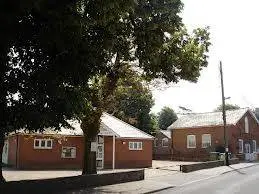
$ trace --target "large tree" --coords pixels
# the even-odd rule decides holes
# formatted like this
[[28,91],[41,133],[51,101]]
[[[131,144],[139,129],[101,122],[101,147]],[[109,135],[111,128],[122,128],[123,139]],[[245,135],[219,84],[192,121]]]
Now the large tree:
[[[11,1],[3,0],[0,6],[7,19],[4,24],[17,27],[10,30],[11,34],[1,33],[11,37],[6,39],[5,44],[1,45],[1,98],[1,115],[4,119],[0,121],[1,138],[3,141],[3,134],[15,128],[25,127],[32,130],[39,129],[43,131],[45,127],[52,126],[58,129],[62,125],[67,125],[66,119],[75,118],[81,119],[81,127],[84,133],[85,141],[85,156],[83,174],[94,172],[89,167],[90,142],[94,139],[99,130],[102,112],[109,106],[118,81],[129,68],[137,71],[148,81],[155,79],[162,79],[167,83],[182,80],[197,81],[201,69],[207,66],[207,55],[209,44],[209,32],[205,29],[196,29],[189,35],[179,15],[183,7],[181,0],[151,1],[139,1],[131,0],[126,2],[121,0],[93,1],[73,1],[63,0],[58,2],[49,0],[21,1],[15,4],[9,3]],[[19,98],[13,98],[15,94]]]
[[[234,104],[225,104],[225,110],[236,110],[241,108],[237,105],[235,104]],[[218,106],[214,111],[217,112],[222,111],[222,104]]]
[[128,123],[146,132],[151,133],[152,129],[151,117],[149,113],[154,103],[154,101],[152,97],[152,93],[147,84],[139,75],[137,72],[130,69],[126,71],[125,75],[118,80],[117,87],[114,92],[111,103],[110,103],[108,108],[108,112]]
[[163,107],[161,111],[157,114],[159,115],[158,120],[159,128],[163,130],[166,130],[173,122],[177,120],[177,116],[173,109],[172,109],[169,107]]
[[[119,78],[123,76],[125,72],[125,66],[138,70],[146,80],[162,79],[166,82],[177,82],[181,79],[197,82],[201,69],[207,66],[207,55],[209,44],[209,34],[206,29],[195,29],[192,34],[188,34],[179,15],[183,6],[180,0],[155,1],[131,1],[122,1],[108,1],[104,3],[88,1],[84,3],[84,14],[89,18],[94,20],[98,27],[103,33],[103,37],[108,39],[106,44],[110,45],[106,49],[111,57],[107,64],[107,73],[103,75],[102,79],[96,79],[92,86],[92,97],[90,113],[82,119],[82,126],[85,136],[85,140],[87,143],[85,148],[87,156],[90,151],[90,142],[97,134],[99,129],[102,112],[107,109],[112,95],[115,90]],[[88,167],[88,160],[85,160],[84,166]],[[86,168],[83,173],[87,172]],[[88,129],[92,129],[91,133]]]
[[[0,10],[2,24],[4,27],[0,29],[1,38],[0,51],[0,90],[1,88],[0,97],[0,149],[1,147],[0,160],[1,160],[4,137],[9,132],[22,128],[32,131],[41,131],[48,127],[52,127],[58,130],[62,126],[71,127],[67,122],[68,119],[76,118],[80,119],[80,115],[86,115],[89,105],[87,89],[88,85],[90,79],[104,70],[107,64],[107,56],[109,55],[104,48],[100,33],[86,29],[89,25],[88,20],[83,17],[80,9],[82,5],[75,1],[63,1],[55,2],[47,0],[23,1],[12,3],[11,1],[3,0],[0,4]],[[1,181],[3,183],[2,170],[0,176]]]

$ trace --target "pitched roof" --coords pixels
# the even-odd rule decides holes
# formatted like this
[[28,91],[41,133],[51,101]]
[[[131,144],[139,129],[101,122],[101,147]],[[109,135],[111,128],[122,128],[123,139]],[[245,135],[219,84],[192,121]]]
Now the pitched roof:
[[[101,122],[99,135],[111,136],[114,135],[117,137],[124,138],[148,139],[153,139],[153,136],[150,135],[138,129],[131,125],[130,125],[107,113],[103,113],[102,117],[101,118]],[[63,127],[58,131],[53,131],[53,129],[47,129],[42,133],[44,134],[48,134],[69,135],[83,135],[83,133],[81,129],[80,124],[78,121],[74,120],[75,121],[68,121],[69,123],[74,129],[65,128]],[[21,131],[19,132],[25,132],[23,131],[25,130]]]
[[[190,128],[208,126],[221,126],[223,125],[222,112],[210,112],[208,113],[199,113],[189,114],[181,117],[177,120],[171,125],[167,128],[169,129]],[[249,109],[245,108],[245,109],[232,110],[226,111],[226,121],[227,125],[234,125],[241,119],[244,114],[248,111],[254,116],[254,115]]]
[[171,139],[171,130],[162,130],[158,131],[160,132],[166,136],[166,137]]

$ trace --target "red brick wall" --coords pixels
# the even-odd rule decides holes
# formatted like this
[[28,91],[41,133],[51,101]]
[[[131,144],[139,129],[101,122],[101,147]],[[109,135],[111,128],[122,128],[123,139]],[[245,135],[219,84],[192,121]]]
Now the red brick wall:
[[[134,139],[130,140],[126,139],[116,139],[115,149],[116,151],[115,156],[116,160],[115,165],[116,168],[133,168],[148,167],[152,166],[152,140],[144,140]],[[104,148],[104,168],[112,168],[112,137],[105,137],[104,140],[105,145]],[[141,150],[129,150],[129,142],[131,141],[141,141],[143,149]],[[122,143],[125,142],[124,144]]]
[[171,159],[172,155],[172,143],[171,139],[168,138],[168,147],[163,147],[162,144],[162,140],[163,138],[167,138],[167,136],[166,136],[161,132],[157,132],[155,136],[155,137],[157,140],[157,146],[154,145],[154,141],[153,144],[153,159],[167,160]]
[[[207,160],[208,158],[208,151],[206,148],[202,148],[202,134],[211,134],[211,140],[212,148],[216,148],[215,147],[220,145],[224,145],[224,132],[223,127],[202,127],[198,128],[180,129],[177,129],[173,130],[173,157],[174,159],[191,160]],[[196,148],[187,148],[187,135],[196,135]]]
[[[82,168],[83,154],[84,144],[83,137],[67,137],[62,139],[59,144],[59,138],[51,136],[20,135],[19,136],[19,143],[18,147],[19,151],[18,154],[17,167],[21,169],[47,169],[70,168]],[[136,139],[132,140],[116,139],[116,168],[129,168],[148,167],[152,166],[152,140],[140,140]],[[112,137],[105,137],[104,140],[105,144],[104,149],[104,168],[112,168]],[[8,160],[10,165],[16,166],[16,145],[17,135],[9,137],[9,153]],[[34,139],[47,139],[53,139],[53,145],[52,149],[34,149]],[[68,158],[61,158],[61,152],[62,146],[76,147],[76,159]],[[129,141],[142,141],[143,150],[137,151],[129,150]]]
[[8,165],[14,166],[15,168],[16,164],[16,151],[17,143],[16,145],[17,140],[17,136],[15,134],[14,136],[10,136],[8,139],[9,146],[8,149]]
[[[231,140],[231,144],[233,149],[233,153],[235,153],[240,156],[237,157],[243,158],[242,154],[238,154],[239,147],[238,146],[238,139],[243,139],[244,143],[250,143],[252,149],[252,140],[256,140],[258,146],[259,144],[259,128],[258,124],[252,115],[248,112],[247,112],[237,124],[236,127],[232,132]],[[245,117],[247,117],[249,122],[249,133],[245,133]]]
[[[38,168],[42,169],[47,168],[45,169],[58,168],[79,168],[82,166],[84,142],[82,137],[67,137],[61,140],[59,144],[60,139],[56,138],[52,136],[44,136],[45,139],[53,139],[53,149],[34,149],[34,140],[35,138],[39,139],[43,136],[34,136],[24,135],[20,136],[19,147],[19,157],[18,168]],[[76,147],[76,158],[61,158],[61,154],[62,146]]]
[[[212,149],[219,145],[224,146],[224,131],[223,126],[218,126],[214,127],[205,127],[182,129],[177,129],[173,130],[172,136],[173,148],[173,158],[183,160],[206,160],[210,158],[208,154],[210,150],[206,150],[206,148],[202,148],[202,134],[211,134]],[[244,143],[253,141],[251,140],[256,140],[258,145],[259,141],[259,128],[257,123],[251,114],[247,112],[236,125],[227,126],[228,132],[229,151],[234,155],[238,156],[238,139],[240,138],[244,140]],[[187,135],[196,135],[196,148],[187,148]],[[244,133],[245,123],[244,125],[244,120],[247,115],[250,129],[248,134]],[[252,144],[251,147],[252,149]]]

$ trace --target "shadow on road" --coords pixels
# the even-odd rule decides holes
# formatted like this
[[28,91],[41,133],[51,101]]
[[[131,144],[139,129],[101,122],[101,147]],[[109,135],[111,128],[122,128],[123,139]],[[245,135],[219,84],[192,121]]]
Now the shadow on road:
[[230,166],[227,166],[230,168],[234,171],[240,174],[244,175],[247,174],[243,172],[238,169],[236,169]]

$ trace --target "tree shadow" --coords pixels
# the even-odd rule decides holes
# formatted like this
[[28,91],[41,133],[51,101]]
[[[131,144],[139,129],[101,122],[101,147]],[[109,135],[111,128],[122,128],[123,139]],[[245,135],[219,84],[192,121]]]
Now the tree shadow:
[[238,169],[234,168],[230,166],[227,166],[230,168],[234,171],[240,174],[244,175],[247,174],[243,172]]

